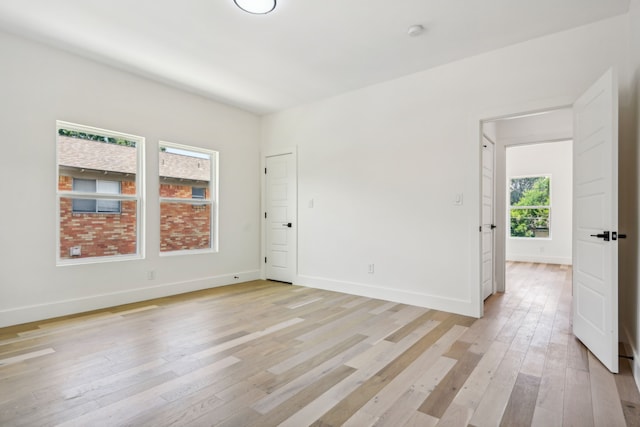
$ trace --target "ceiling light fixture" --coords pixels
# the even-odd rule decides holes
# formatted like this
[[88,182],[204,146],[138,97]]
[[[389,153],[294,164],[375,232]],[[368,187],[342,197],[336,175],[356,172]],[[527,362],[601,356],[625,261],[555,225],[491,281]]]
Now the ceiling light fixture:
[[412,37],[415,37],[421,35],[425,30],[425,28],[421,25],[413,25],[408,28],[408,35]]
[[266,14],[274,10],[276,6],[276,0],[234,0],[234,3],[241,9],[249,13],[256,14]]

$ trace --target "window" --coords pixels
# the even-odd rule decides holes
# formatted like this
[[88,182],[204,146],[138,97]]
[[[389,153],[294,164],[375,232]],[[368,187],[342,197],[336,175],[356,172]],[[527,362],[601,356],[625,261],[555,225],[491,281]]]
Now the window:
[[192,187],[192,198],[195,199],[205,199],[205,188]]
[[[121,209],[121,205],[119,200],[73,199],[72,206],[74,213],[120,213]],[[94,180],[73,178],[73,191],[91,193],[120,194],[120,181],[115,181]]]
[[550,196],[550,176],[535,176],[531,177],[510,178],[510,237],[535,238],[548,238],[550,235],[550,215],[551,211]]
[[58,241],[57,258],[58,264],[92,262],[124,258],[141,257],[140,231],[142,227],[142,193],[139,179],[141,167],[141,152],[144,139],[136,136],[58,121],[57,126],[57,157]]
[[217,152],[190,146],[161,142],[159,154],[160,206],[160,252],[164,254],[217,250],[217,240],[215,231],[217,220],[216,190],[217,186]]

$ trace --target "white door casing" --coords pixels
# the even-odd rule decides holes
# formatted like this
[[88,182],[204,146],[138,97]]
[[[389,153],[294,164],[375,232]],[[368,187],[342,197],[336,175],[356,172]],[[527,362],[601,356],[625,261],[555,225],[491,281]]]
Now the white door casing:
[[[612,372],[618,373],[618,245],[614,235],[618,230],[618,128],[618,94],[617,79],[611,68],[574,103],[574,147],[573,161],[574,165],[573,192],[573,332],[600,361]],[[605,232],[610,234],[606,241]]]
[[482,299],[485,299],[494,293],[494,220],[494,143],[483,136],[482,157],[482,224],[481,228],[482,250]]
[[297,226],[296,221],[296,180],[295,159],[293,153],[265,157],[265,163],[265,228],[265,274],[267,279],[293,283],[296,267],[296,252],[295,231]]

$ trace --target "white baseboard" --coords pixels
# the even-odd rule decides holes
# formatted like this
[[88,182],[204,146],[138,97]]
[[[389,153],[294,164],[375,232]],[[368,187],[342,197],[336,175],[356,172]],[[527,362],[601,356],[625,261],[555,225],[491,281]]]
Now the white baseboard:
[[541,263],[546,264],[551,264],[572,265],[572,257],[563,257],[541,256],[530,255],[508,254],[506,257],[506,261],[523,262]]
[[637,387],[640,392],[640,352],[638,348],[639,343],[632,339],[630,332],[627,328],[623,328],[626,339],[627,345],[631,348],[633,360],[631,361],[632,369],[633,376]]
[[332,291],[361,296],[417,306],[464,315],[473,317],[477,317],[471,301],[441,297],[432,295],[411,292],[390,288],[352,282],[341,281],[319,277],[302,275],[298,275],[293,283],[296,285]]
[[150,287],[138,288],[117,292],[51,302],[42,304],[32,305],[0,310],[0,327],[4,327],[83,312],[152,299],[223,286],[240,282],[233,276],[239,276],[242,282],[254,280],[258,280],[260,276],[260,270],[258,270],[207,277],[195,280],[162,284]]

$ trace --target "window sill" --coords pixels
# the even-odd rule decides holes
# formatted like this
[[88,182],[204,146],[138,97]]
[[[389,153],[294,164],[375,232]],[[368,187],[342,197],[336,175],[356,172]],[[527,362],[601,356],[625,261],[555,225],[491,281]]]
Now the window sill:
[[214,253],[218,253],[218,250],[211,248],[206,249],[189,249],[172,251],[160,252],[160,257],[168,257],[184,255],[210,254]]
[[512,236],[508,236],[509,239],[516,240],[528,241],[529,240],[534,241],[538,241],[542,240],[551,241],[552,239],[552,237],[551,236],[547,237],[528,237]]
[[140,260],[145,258],[141,255],[137,254],[130,255],[121,255],[107,256],[97,257],[75,258],[58,259],[55,265],[61,267],[66,266],[94,264],[117,262],[125,261]]

